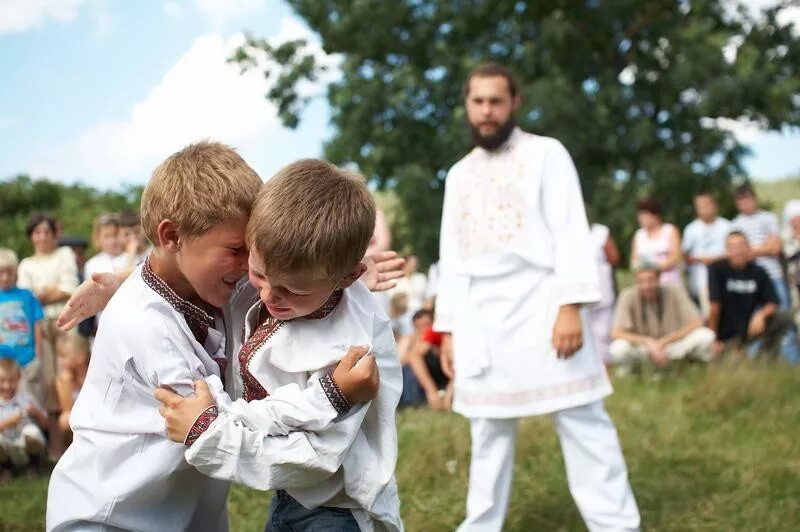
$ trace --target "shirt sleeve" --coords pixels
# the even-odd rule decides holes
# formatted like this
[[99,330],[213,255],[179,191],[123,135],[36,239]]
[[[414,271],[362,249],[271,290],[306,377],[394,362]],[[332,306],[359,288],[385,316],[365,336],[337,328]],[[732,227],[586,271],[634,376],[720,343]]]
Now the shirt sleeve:
[[721,270],[722,262],[715,262],[708,266],[708,279],[709,301],[720,301],[723,293],[724,277]]
[[556,303],[559,307],[567,304],[596,302],[600,300],[599,279],[587,220],[578,175],[570,155],[560,142],[553,140],[553,145],[548,154],[543,168],[542,187],[542,203],[545,222],[551,233],[554,247],[554,263]]
[[629,331],[633,331],[634,324],[631,318],[631,297],[632,293],[629,288],[621,293],[617,301],[614,314],[614,320],[613,327]]
[[755,266],[759,269],[758,278],[759,292],[762,300],[762,304],[768,304],[770,303],[779,305],[779,300],[772,281],[766,271],[759,266]]
[[29,306],[31,313],[31,321],[34,323],[38,322],[44,319],[44,314],[42,305],[32,292],[26,290],[27,295],[29,298]]
[[456,196],[457,178],[456,168],[450,171],[446,180],[440,234],[440,244],[438,270],[437,296],[435,312],[434,329],[440,332],[452,332],[456,310],[459,287],[458,278],[454,271],[454,267],[458,257],[457,244]]
[[23,259],[20,263],[17,270],[17,287],[27,289],[32,291],[34,290],[32,277],[31,277],[28,263],[26,259]]
[[[186,460],[200,472],[211,477],[236,482],[258,490],[310,487],[333,475],[341,466],[360,428],[369,407],[368,403],[359,406],[338,422],[331,424],[322,432],[294,431],[278,436],[271,436],[264,431],[264,426],[254,418],[252,409],[244,419],[222,408],[214,420],[186,451]],[[248,404],[257,407],[267,404],[266,399]],[[308,382],[317,381],[323,374],[319,372]]]
[[78,272],[74,254],[70,249],[58,249],[60,260],[58,266],[61,273],[59,277],[58,286],[59,290],[67,294],[72,294],[78,286]]
[[779,235],[779,224],[777,215],[773,213],[769,212],[765,212],[763,218],[763,228],[764,234],[768,236],[772,236]]
[[693,255],[692,251],[694,246],[694,233],[692,230],[693,226],[690,224],[685,227],[683,234],[682,250],[685,254],[689,255]]

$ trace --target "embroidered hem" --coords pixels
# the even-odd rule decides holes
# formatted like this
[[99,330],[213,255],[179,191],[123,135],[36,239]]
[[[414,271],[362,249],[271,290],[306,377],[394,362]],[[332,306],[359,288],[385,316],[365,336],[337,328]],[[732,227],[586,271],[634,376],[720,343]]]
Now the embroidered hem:
[[608,381],[604,374],[597,374],[582,379],[556,385],[517,392],[509,393],[496,392],[492,393],[482,392],[475,393],[462,391],[457,389],[458,399],[460,403],[470,407],[489,406],[517,406],[542,401],[554,399],[604,387]]
[[210,426],[216,419],[218,416],[218,409],[216,405],[212,405],[202,412],[195,421],[186,436],[184,441],[184,445],[191,446]]

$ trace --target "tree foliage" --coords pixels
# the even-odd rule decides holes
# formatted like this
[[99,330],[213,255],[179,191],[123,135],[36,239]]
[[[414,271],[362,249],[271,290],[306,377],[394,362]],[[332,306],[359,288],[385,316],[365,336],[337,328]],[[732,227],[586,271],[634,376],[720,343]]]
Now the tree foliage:
[[29,218],[36,214],[47,214],[55,217],[61,225],[63,234],[89,238],[93,219],[101,213],[129,211],[137,212],[143,187],[131,187],[120,192],[101,192],[85,185],[67,185],[44,180],[32,180],[28,175],[18,175],[10,180],[0,181],[0,245],[14,249],[21,258],[31,255],[33,250],[25,231],[25,227]]
[[[444,176],[448,168],[470,148],[462,102],[463,83],[470,69],[482,61],[495,60],[514,68],[523,82],[523,106],[516,119],[525,130],[560,138],[575,159],[593,219],[609,224],[617,237],[627,242],[635,228],[634,199],[651,194],[663,202],[667,219],[683,225],[691,216],[691,195],[700,188],[718,191],[724,206],[730,207],[729,183],[743,174],[741,163],[746,150],[720,119],[751,120],[763,128],[776,130],[800,124],[800,41],[791,28],[778,23],[779,6],[759,14],[731,1],[637,0],[460,1],[456,0],[288,0],[291,6],[320,37],[325,52],[341,56],[341,78],[327,87],[335,134],[325,147],[325,156],[337,164],[354,164],[378,187],[393,187],[407,212],[410,245],[428,261],[436,257]],[[295,126],[306,101],[297,89],[299,83],[317,80],[321,65],[303,39],[275,45],[250,37],[232,59],[246,68],[260,68],[254,58],[264,53],[282,67],[265,72],[275,81],[270,93],[286,125]]]

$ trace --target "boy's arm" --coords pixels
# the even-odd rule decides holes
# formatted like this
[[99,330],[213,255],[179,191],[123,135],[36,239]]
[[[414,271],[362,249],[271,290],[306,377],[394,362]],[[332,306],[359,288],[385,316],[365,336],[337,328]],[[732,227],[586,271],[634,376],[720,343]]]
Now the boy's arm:
[[333,372],[318,379],[312,379],[304,390],[293,383],[276,389],[265,399],[247,402],[242,399],[231,401],[218,378],[214,377],[195,382],[195,394],[185,397],[161,388],[155,392],[156,398],[165,405],[159,411],[165,419],[168,435],[173,441],[184,442],[203,420],[200,416],[212,407],[218,412],[223,412],[237,421],[258,427],[265,435],[285,435],[296,430],[320,431],[326,428],[339,416],[349,411],[351,406],[371,400],[378,394],[379,374],[374,355],[366,356],[367,347],[351,347]]
[[204,474],[215,478],[233,481],[260,490],[310,487],[328,478],[338,470],[357,435],[369,405],[362,405],[341,420],[332,424],[323,432],[294,431],[284,436],[271,436],[263,431],[250,428],[227,412],[221,412],[196,439],[187,450],[185,455],[187,462]]

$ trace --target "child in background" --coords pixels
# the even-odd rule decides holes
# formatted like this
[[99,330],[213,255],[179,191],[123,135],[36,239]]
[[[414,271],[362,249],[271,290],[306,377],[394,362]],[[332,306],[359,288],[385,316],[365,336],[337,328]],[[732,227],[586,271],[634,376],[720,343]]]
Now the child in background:
[[123,250],[118,239],[118,234],[120,227],[118,215],[112,214],[103,214],[94,219],[92,233],[92,243],[97,252],[92,258],[87,261],[84,267],[84,279],[90,279],[93,273],[115,272],[115,259],[120,256]]
[[41,396],[40,359],[39,354],[42,347],[43,335],[42,321],[45,317],[41,304],[31,291],[16,286],[18,260],[16,254],[8,248],[0,248],[0,357],[8,357],[14,359],[21,366],[23,386],[26,391],[35,397]]
[[70,435],[69,418],[73,405],[83,385],[88,369],[90,353],[89,342],[84,338],[75,334],[62,337],[57,343],[57,352],[60,369],[55,380],[56,392],[61,412],[59,419],[58,426],[65,434]]
[[40,456],[45,446],[45,440],[40,426],[46,426],[48,421],[47,415],[36,402],[20,389],[21,369],[15,360],[8,358],[0,358],[0,466],[5,468],[9,463],[12,468],[18,469],[29,464],[32,458]]
[[114,261],[114,272],[123,272],[131,270],[140,264],[144,262],[151,249],[142,229],[139,216],[131,212],[123,212],[119,217],[119,223],[118,240],[120,248],[122,252]]

